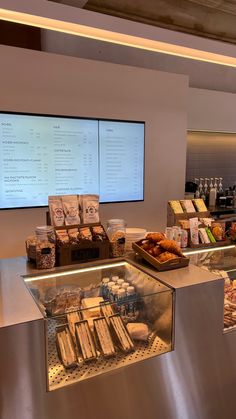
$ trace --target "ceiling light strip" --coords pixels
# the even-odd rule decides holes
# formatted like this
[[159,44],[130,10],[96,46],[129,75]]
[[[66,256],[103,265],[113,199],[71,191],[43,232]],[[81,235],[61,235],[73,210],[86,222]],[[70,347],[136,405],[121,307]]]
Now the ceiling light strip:
[[27,13],[18,12],[0,8],[0,20],[8,21],[55,31],[111,43],[165,54],[201,61],[232,67],[236,67],[236,57],[228,56],[190,48],[178,45],[158,41],[151,39],[134,36],[111,31],[84,25],[74,23],[35,15]]

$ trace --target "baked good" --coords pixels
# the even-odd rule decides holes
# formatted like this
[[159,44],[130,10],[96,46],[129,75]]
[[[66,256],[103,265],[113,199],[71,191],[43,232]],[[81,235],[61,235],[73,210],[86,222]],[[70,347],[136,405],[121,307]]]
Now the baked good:
[[172,240],[164,239],[165,240],[161,240],[158,244],[165,250],[171,253],[173,253],[178,256],[182,257],[183,255],[183,254],[179,246],[177,245],[176,241]]
[[134,349],[134,345],[130,336],[119,314],[114,315],[109,317],[111,326],[116,340],[118,345],[121,349],[124,352],[128,352],[133,350]]
[[148,233],[146,237],[146,239],[147,239],[156,243],[157,243],[164,239],[165,237],[163,233],[158,232],[154,232],[152,233]]
[[144,323],[128,323],[126,327],[132,339],[136,340],[147,341],[149,333],[149,331],[148,326]]
[[95,359],[97,355],[95,347],[93,340],[87,320],[83,320],[75,324],[76,337],[78,349],[82,356],[85,361],[87,361]]
[[75,350],[73,342],[68,328],[66,327],[62,330],[57,332],[56,336],[59,354],[61,360],[64,366],[67,368],[75,366],[77,363],[77,359]]
[[99,317],[101,313],[100,310],[100,303],[104,302],[104,301],[103,297],[91,297],[87,298],[84,298],[82,301],[81,307],[86,310],[83,311],[83,317],[86,319],[92,317]]
[[102,352],[105,357],[109,357],[115,355],[115,349],[111,336],[107,322],[105,317],[103,317],[94,320],[94,330],[96,334],[98,342]]
[[75,340],[75,324],[81,320],[80,316],[78,312],[72,312],[67,314],[67,319],[70,332],[74,340]]
[[162,263],[168,261],[172,259],[175,259],[179,257],[175,254],[171,253],[167,251],[166,251],[162,253],[157,257],[158,261]]

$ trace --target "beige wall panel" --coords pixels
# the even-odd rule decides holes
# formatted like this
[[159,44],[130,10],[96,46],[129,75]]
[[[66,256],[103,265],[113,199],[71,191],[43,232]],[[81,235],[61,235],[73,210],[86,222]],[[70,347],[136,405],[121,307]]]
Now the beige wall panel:
[[[144,120],[146,124],[145,177],[145,202],[100,205],[101,221],[117,217],[124,218],[129,226],[144,227],[151,229],[163,229],[166,224],[166,203],[168,199],[182,198],[184,193],[186,153],[187,102],[188,77],[145,69],[87,60],[46,53],[1,46],[0,89],[0,110],[58,114],[134,120]],[[1,242],[0,257],[11,257],[24,254],[24,238],[34,231],[35,226],[45,224],[45,209],[26,209],[0,211]]]

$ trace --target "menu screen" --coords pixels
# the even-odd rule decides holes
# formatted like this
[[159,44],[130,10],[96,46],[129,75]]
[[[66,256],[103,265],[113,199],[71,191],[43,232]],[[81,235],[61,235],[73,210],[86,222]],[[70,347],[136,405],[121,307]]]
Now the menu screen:
[[60,117],[24,114],[0,113],[0,209],[46,206],[48,202],[48,195],[85,194],[100,194],[100,202],[117,202],[139,200],[143,200],[144,156],[144,122],[135,122],[87,119],[70,117]]

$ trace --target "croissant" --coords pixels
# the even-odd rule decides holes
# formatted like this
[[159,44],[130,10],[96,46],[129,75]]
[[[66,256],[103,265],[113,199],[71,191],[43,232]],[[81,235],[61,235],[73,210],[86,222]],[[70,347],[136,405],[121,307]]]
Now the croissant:
[[169,252],[179,256],[182,257],[183,255],[183,254],[180,248],[174,240],[173,240],[163,239],[165,240],[161,240],[158,244],[165,250]]
[[159,232],[154,232],[156,233],[148,233],[146,237],[146,239],[150,240],[157,243],[158,242],[164,239],[165,238],[164,234]]
[[158,257],[163,251],[159,245],[156,245],[152,250],[152,252],[153,256]]
[[175,254],[171,253],[167,251],[162,253],[157,258],[159,262],[165,262],[172,259],[176,259],[178,256]]

